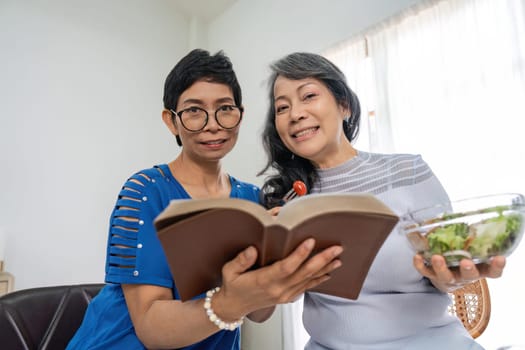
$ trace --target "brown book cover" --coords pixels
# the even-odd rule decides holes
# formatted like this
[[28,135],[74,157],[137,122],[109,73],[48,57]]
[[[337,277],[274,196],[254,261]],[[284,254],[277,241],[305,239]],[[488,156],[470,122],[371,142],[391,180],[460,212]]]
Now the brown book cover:
[[224,264],[250,245],[258,249],[258,259],[255,268],[268,265],[289,255],[301,242],[310,237],[315,238],[316,244],[313,254],[333,245],[343,245],[344,251],[339,257],[343,265],[331,273],[331,279],[310,290],[351,299],[357,299],[368,271],[379,249],[399,219],[387,206],[374,196],[369,194],[354,193],[350,194],[312,194],[294,199],[282,207],[278,216],[271,216],[262,205],[245,200],[232,198],[173,200],[154,222],[181,300],[185,301],[221,284],[221,269]]

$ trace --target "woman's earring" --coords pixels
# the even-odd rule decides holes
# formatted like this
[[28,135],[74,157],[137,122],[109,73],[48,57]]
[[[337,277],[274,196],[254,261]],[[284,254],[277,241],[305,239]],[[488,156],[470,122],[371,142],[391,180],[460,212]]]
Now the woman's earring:
[[293,153],[291,153],[291,160],[294,160],[295,158],[295,154]]

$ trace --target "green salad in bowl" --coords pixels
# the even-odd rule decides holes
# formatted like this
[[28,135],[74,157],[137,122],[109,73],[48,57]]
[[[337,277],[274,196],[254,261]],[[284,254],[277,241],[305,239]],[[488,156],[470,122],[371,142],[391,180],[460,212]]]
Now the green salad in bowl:
[[482,263],[494,256],[500,255],[509,256],[518,244],[524,231],[525,225],[525,199],[523,195],[511,193],[478,197],[448,203],[407,213],[401,219],[402,231],[407,237],[411,245],[417,253],[422,254],[428,264],[432,255],[437,254],[444,256],[448,266],[457,266],[463,258],[471,259],[476,263]]

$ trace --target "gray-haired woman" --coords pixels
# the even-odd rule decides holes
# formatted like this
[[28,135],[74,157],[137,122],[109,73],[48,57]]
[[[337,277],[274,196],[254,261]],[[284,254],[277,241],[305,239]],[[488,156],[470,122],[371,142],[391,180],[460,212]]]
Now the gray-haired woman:
[[[263,134],[263,141],[268,157],[267,165],[260,174],[272,167],[277,173],[269,177],[261,189],[265,204],[269,208],[281,205],[280,198],[299,179],[306,183],[310,193],[327,192],[366,192],[374,194],[400,216],[408,211],[448,201],[447,193],[421,156],[406,154],[379,154],[360,151],[351,145],[359,130],[360,107],[358,98],[348,86],[344,75],[335,65],[320,55],[309,53],[293,53],[275,62],[272,66],[269,96],[270,102]],[[425,266],[421,256],[413,254],[405,237],[393,230],[375,258],[358,299],[350,300],[309,292],[305,293],[303,322],[310,336],[306,349],[311,350],[331,349],[374,350],[401,349],[405,350],[482,349],[470,336],[458,319],[446,312],[450,302],[447,292],[453,287],[484,277],[500,277],[505,264],[505,257],[496,257],[486,266],[480,267],[465,258],[456,271],[448,270],[442,256],[432,256],[432,268]]]

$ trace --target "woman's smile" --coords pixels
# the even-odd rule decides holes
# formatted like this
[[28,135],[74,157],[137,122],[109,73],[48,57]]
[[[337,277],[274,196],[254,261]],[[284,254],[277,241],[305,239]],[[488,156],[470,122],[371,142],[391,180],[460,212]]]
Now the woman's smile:
[[301,139],[314,134],[319,130],[319,127],[317,125],[316,127],[312,127],[305,129],[300,130],[300,131],[293,133],[292,136],[294,138]]

